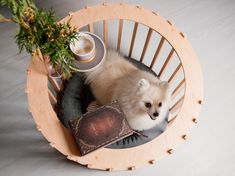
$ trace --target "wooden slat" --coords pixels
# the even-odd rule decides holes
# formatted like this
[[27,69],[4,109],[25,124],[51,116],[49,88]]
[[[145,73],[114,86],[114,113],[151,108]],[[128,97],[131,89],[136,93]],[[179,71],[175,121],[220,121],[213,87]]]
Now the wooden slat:
[[174,52],[174,48],[172,48],[165,61],[158,75],[160,77],[161,79],[161,77],[164,73],[172,58]]
[[138,23],[136,21],[133,29],[133,31],[132,38],[130,47],[129,52],[129,57],[131,57],[132,53],[135,40],[138,27]]
[[104,43],[107,48],[108,45],[108,24],[107,20],[104,20],[103,23],[103,37]]
[[48,93],[50,100],[53,105],[57,104],[57,100],[53,93],[52,93],[50,89],[48,89]]
[[48,79],[54,89],[54,90],[56,93],[60,92],[61,88],[55,79],[52,78],[48,76]]
[[171,83],[176,77],[179,73],[180,67],[181,69],[181,64],[179,64],[173,73],[168,80],[168,83]]
[[91,23],[92,24],[88,24],[88,31],[92,33],[94,33],[93,24]]
[[161,50],[165,40],[163,36],[160,41],[157,49],[151,63],[150,68],[152,68],[157,59],[159,54]]
[[170,109],[170,112],[173,114],[181,107],[183,100],[184,97],[180,98]]
[[150,28],[149,28],[145,43],[143,50],[141,55],[140,62],[142,62],[146,52],[149,42],[150,41],[153,30]]
[[174,90],[172,94],[172,98],[173,100],[184,87],[185,83],[185,79],[184,78]]
[[120,19],[119,21],[119,25],[118,38],[117,47],[117,51],[120,51],[121,41],[122,35],[123,23],[123,19]]
[[173,118],[169,119],[168,118],[168,122],[167,127],[168,127],[173,123],[177,116],[176,114]]

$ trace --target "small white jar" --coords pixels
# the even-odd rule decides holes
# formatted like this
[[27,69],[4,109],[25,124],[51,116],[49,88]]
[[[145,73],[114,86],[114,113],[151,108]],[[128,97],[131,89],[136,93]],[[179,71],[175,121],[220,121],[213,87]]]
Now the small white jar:
[[95,56],[95,42],[93,38],[93,37],[86,33],[80,32],[79,33],[79,39],[74,41],[70,43],[70,48],[74,55],[76,60],[78,61],[85,62],[89,62],[93,60]]

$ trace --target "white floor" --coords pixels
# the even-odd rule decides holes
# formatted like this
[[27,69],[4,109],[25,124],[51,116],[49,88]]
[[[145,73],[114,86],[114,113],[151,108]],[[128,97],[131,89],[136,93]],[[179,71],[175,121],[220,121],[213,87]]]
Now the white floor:
[[[164,158],[155,165],[147,167],[134,171],[118,172],[110,173],[102,171],[90,170],[86,168],[69,161],[59,153],[50,147],[46,141],[36,129],[30,113],[27,111],[27,100],[25,92],[26,74],[26,68],[29,61],[29,56],[25,53],[17,55],[18,51],[13,39],[16,27],[14,24],[0,24],[0,175],[4,176],[19,175],[29,176],[50,175],[50,176],[57,175],[84,175],[140,175],[158,175],[205,176],[225,175],[230,176],[235,174],[235,134],[235,115],[234,111],[235,105],[235,51],[235,1],[233,0],[163,0],[150,0],[146,1],[136,0],[126,0],[126,2],[133,4],[140,4],[149,9],[159,11],[162,16],[173,21],[176,26],[186,33],[189,40],[197,53],[203,69],[205,89],[205,103],[198,124],[193,130],[189,137],[189,140],[180,146],[172,156]],[[62,18],[70,11],[75,11],[86,5],[93,5],[102,2],[97,0],[85,0],[81,1],[73,0],[68,1],[62,0],[55,1],[48,0],[46,1],[37,1],[38,5],[42,7],[53,7],[58,15]],[[0,6],[0,11],[7,15],[6,10]]]

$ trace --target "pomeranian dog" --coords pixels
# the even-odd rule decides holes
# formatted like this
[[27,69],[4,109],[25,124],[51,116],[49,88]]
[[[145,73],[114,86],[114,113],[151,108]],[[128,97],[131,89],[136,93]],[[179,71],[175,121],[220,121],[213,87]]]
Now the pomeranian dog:
[[169,108],[170,99],[171,95],[169,85],[166,81],[160,81],[157,77],[150,73],[139,69],[136,67],[126,59],[113,50],[108,50],[107,52],[105,61],[97,68],[93,71],[86,73],[86,84],[89,84],[92,92],[96,99],[99,104],[104,105],[116,100],[119,102],[120,106],[125,114],[131,128],[138,131],[148,130],[148,129],[152,128],[163,121],[168,112]]

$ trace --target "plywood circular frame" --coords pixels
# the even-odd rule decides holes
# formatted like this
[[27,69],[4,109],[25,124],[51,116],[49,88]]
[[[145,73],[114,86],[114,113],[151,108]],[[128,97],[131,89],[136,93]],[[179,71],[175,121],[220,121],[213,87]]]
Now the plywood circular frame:
[[121,149],[113,149],[103,148],[95,152],[82,157],[80,156],[73,138],[69,131],[61,124],[56,115],[50,102],[48,94],[48,79],[43,61],[38,58],[33,58],[31,63],[27,71],[27,90],[29,106],[29,110],[32,114],[38,129],[45,137],[49,142],[52,147],[56,149],[64,155],[66,155],[68,159],[87,166],[86,167],[104,170],[132,170],[140,167],[144,165],[153,164],[165,156],[171,154],[176,147],[184,140],[195,123],[200,111],[203,97],[202,72],[195,53],[183,33],[178,30],[172,23],[166,20],[157,13],[145,9],[140,6],[135,6],[121,3],[119,4],[112,4],[105,3],[91,7],[86,7],[76,12],[72,12],[65,18],[60,21],[64,22],[72,18],[70,22],[72,26],[79,28],[94,22],[102,20],[119,19],[129,20],[140,23],[153,29],[163,36],[172,46],[179,57],[182,64],[185,77],[185,96],[178,116],[165,132],[155,139],[145,144],[133,148]]

